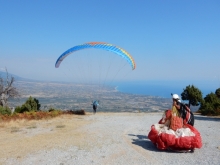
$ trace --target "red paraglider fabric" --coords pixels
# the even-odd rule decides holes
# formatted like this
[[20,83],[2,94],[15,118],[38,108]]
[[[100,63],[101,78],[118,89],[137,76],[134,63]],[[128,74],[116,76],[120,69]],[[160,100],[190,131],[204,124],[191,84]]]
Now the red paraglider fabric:
[[155,144],[158,149],[164,150],[168,149],[177,150],[188,150],[196,148],[201,148],[202,146],[202,140],[199,131],[194,127],[188,124],[185,124],[181,127],[183,128],[178,128],[175,130],[170,129],[166,124],[162,124],[166,122],[167,118],[171,119],[173,117],[170,117],[170,111],[166,111],[169,113],[166,113],[164,118],[159,121],[159,124],[155,124],[151,126],[151,129],[148,135],[148,138]]

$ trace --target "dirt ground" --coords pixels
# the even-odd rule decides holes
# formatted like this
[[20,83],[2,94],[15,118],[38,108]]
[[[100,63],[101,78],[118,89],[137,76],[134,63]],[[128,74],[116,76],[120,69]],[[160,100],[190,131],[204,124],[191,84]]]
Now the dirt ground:
[[1,122],[0,125],[0,165],[7,164],[21,164],[25,165],[30,164],[49,164],[54,165],[75,164],[79,165],[92,164],[125,164],[129,165],[138,164],[179,164],[220,164],[219,155],[220,157],[220,130],[219,119],[199,116],[195,116],[195,126],[201,134],[203,145],[201,149],[196,149],[194,153],[175,153],[164,151],[159,151],[152,143],[147,136],[150,130],[151,125],[158,122],[163,113],[98,113],[95,115],[88,113],[82,116],[78,115],[65,115],[46,120],[34,120],[30,121],[22,120],[5,123]]
[[[63,115],[52,119],[44,120],[34,120],[30,121],[24,120],[11,121],[6,123],[0,123],[0,154],[0,158],[20,158],[24,157],[28,154],[38,151],[42,149],[50,149],[58,146],[62,148],[69,145],[80,146],[85,144],[82,140],[82,136],[87,138],[86,132],[80,131],[80,128],[88,124],[92,121],[82,120],[82,116],[72,115]],[[74,140],[71,139],[74,137]]]

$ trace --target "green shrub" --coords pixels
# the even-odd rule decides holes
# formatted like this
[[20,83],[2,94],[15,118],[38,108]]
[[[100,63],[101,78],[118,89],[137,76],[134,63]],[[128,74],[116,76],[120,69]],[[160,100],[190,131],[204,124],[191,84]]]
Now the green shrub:
[[22,111],[20,106],[17,106],[15,109],[14,113],[23,113],[20,111]]
[[201,101],[201,106],[199,110],[200,111],[202,115],[220,115],[220,100],[217,96],[216,94],[212,93],[211,93],[207,95],[206,96],[202,102]]
[[35,98],[34,99],[35,103],[36,101],[37,106],[37,110],[40,110],[41,104],[39,104],[39,100]]
[[25,103],[25,104],[22,105],[22,106],[25,110],[26,111],[30,111],[35,110],[33,111],[37,110],[37,103],[34,98],[33,98],[30,96]]
[[15,112],[18,113],[22,113],[26,112],[37,111],[39,110],[41,105],[40,105],[38,100],[36,98],[32,98],[31,95],[21,107],[19,106],[15,108]]
[[0,114],[5,115],[11,115],[11,111],[9,107],[6,107],[0,106]]
[[54,111],[50,111],[52,117],[55,117],[60,115],[61,113],[62,115],[62,111],[58,110],[52,110]]

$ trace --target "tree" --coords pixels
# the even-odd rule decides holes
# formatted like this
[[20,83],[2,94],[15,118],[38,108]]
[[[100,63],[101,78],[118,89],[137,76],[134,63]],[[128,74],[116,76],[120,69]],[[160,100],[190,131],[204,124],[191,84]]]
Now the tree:
[[35,103],[36,101],[37,106],[37,110],[40,110],[41,104],[40,104],[38,99],[34,98]]
[[205,96],[204,101],[202,101],[200,109],[199,109],[202,115],[220,115],[220,100],[217,96],[217,95],[211,92],[210,94],[206,95],[206,98]]
[[220,88],[219,88],[217,89],[216,89],[215,93],[220,100]]
[[35,98],[32,98],[31,95],[21,107],[19,106],[15,108],[15,112],[20,113],[27,112],[36,111],[40,110],[40,106],[42,106],[38,103],[40,102]]
[[182,90],[184,90],[181,95],[182,100],[188,100],[189,102],[189,108],[190,106],[191,105],[196,106],[200,105],[198,104],[201,103],[203,99],[202,96],[202,92],[197,88],[193,85],[192,86],[188,85],[185,89]]
[[8,105],[8,99],[11,98],[19,97],[20,96],[18,91],[13,85],[13,84],[15,80],[13,76],[9,77],[9,75],[7,71],[7,68],[6,71],[6,77],[4,78],[5,77],[0,77],[0,106],[7,107]]

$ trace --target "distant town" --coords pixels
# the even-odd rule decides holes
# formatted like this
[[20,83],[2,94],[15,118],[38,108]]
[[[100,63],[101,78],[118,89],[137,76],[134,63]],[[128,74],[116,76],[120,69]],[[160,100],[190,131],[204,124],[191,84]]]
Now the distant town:
[[11,107],[21,106],[30,96],[39,100],[39,102],[41,105],[41,110],[47,110],[52,108],[56,109],[67,110],[76,110],[83,109],[88,112],[93,112],[92,105],[91,105],[94,100],[98,100],[100,104],[97,111],[106,112],[157,112],[166,110],[171,107],[171,101],[170,99],[151,96],[130,94],[124,93],[117,91],[115,87],[108,87],[106,86],[101,88],[97,85],[87,85],[68,83],[48,82],[26,81],[16,81],[15,84],[16,87],[19,91],[21,96],[19,98],[8,100]]

